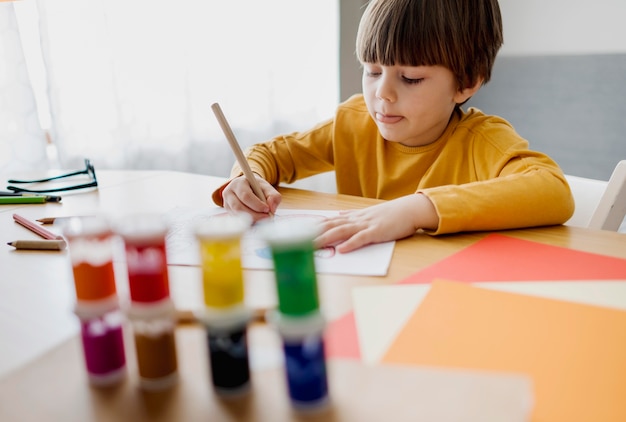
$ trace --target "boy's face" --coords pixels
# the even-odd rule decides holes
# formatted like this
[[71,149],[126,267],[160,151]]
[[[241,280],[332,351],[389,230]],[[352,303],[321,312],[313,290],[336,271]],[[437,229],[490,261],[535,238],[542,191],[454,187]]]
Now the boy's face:
[[467,89],[459,91],[455,77],[449,69],[441,66],[385,66],[364,62],[362,83],[365,101],[369,112],[385,140],[409,146],[420,146],[429,144],[438,139],[445,129],[457,103],[462,103],[474,93]]

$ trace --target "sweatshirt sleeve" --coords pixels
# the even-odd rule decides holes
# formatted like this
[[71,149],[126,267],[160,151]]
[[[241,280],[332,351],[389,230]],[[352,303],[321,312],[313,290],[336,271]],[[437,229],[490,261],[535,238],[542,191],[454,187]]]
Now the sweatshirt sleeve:
[[[471,231],[496,230],[562,224],[570,218],[574,210],[574,201],[568,184],[559,166],[545,154],[528,150],[524,141],[503,152],[489,148],[476,150],[474,158],[476,173],[486,175],[477,181],[457,185],[453,184],[424,189],[419,191],[427,196],[435,206],[440,220],[438,228],[433,234],[439,234]],[[495,157],[490,160],[490,153]]]
[[[333,170],[333,129],[334,121],[330,119],[318,124],[308,131],[278,136],[266,142],[256,144],[246,149],[244,153],[252,171],[258,174],[264,179],[275,186],[281,183],[288,183],[317,174]],[[232,179],[244,173],[236,162],[232,167],[229,181],[213,192],[212,199],[218,206],[223,206],[222,192]]]

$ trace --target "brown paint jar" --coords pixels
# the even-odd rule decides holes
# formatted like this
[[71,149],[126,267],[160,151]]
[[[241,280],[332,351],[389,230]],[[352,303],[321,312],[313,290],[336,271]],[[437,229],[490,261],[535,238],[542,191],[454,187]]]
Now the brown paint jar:
[[132,325],[135,345],[140,387],[150,391],[168,389],[178,381],[178,368],[175,335],[175,321],[173,312],[167,311],[156,314],[148,309],[144,308],[139,311],[132,309],[129,313]]

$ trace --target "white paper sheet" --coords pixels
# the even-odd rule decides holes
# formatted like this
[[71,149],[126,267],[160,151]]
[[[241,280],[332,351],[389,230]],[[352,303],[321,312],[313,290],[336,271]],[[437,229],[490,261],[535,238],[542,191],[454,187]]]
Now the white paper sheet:
[[[333,248],[327,248],[316,251],[315,257],[316,271],[320,273],[325,273],[370,276],[383,276],[387,274],[395,245],[394,241],[367,246],[346,254],[339,253]],[[168,212],[165,216],[170,226],[170,230],[167,237],[168,264],[173,265],[182,265],[197,266],[201,265],[198,245],[193,232],[193,227],[199,222],[205,219],[214,217],[225,212],[222,208],[206,208],[202,209],[177,207]],[[266,243],[255,235],[254,226],[244,236],[242,243],[242,266],[247,269],[273,269],[273,264],[269,249]],[[329,216],[337,215],[339,211],[319,210],[296,210],[280,209],[274,218],[309,217],[313,219],[322,219]]]

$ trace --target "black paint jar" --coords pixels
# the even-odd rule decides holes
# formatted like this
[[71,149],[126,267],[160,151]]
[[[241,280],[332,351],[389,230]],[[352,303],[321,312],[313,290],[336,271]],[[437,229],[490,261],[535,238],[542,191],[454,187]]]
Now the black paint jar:
[[207,345],[209,364],[212,383],[217,394],[221,396],[237,396],[246,394],[250,389],[250,373],[247,334],[248,324],[250,320],[250,313],[246,310],[241,308],[234,311],[226,312],[222,315],[215,313],[203,319],[206,331]]

